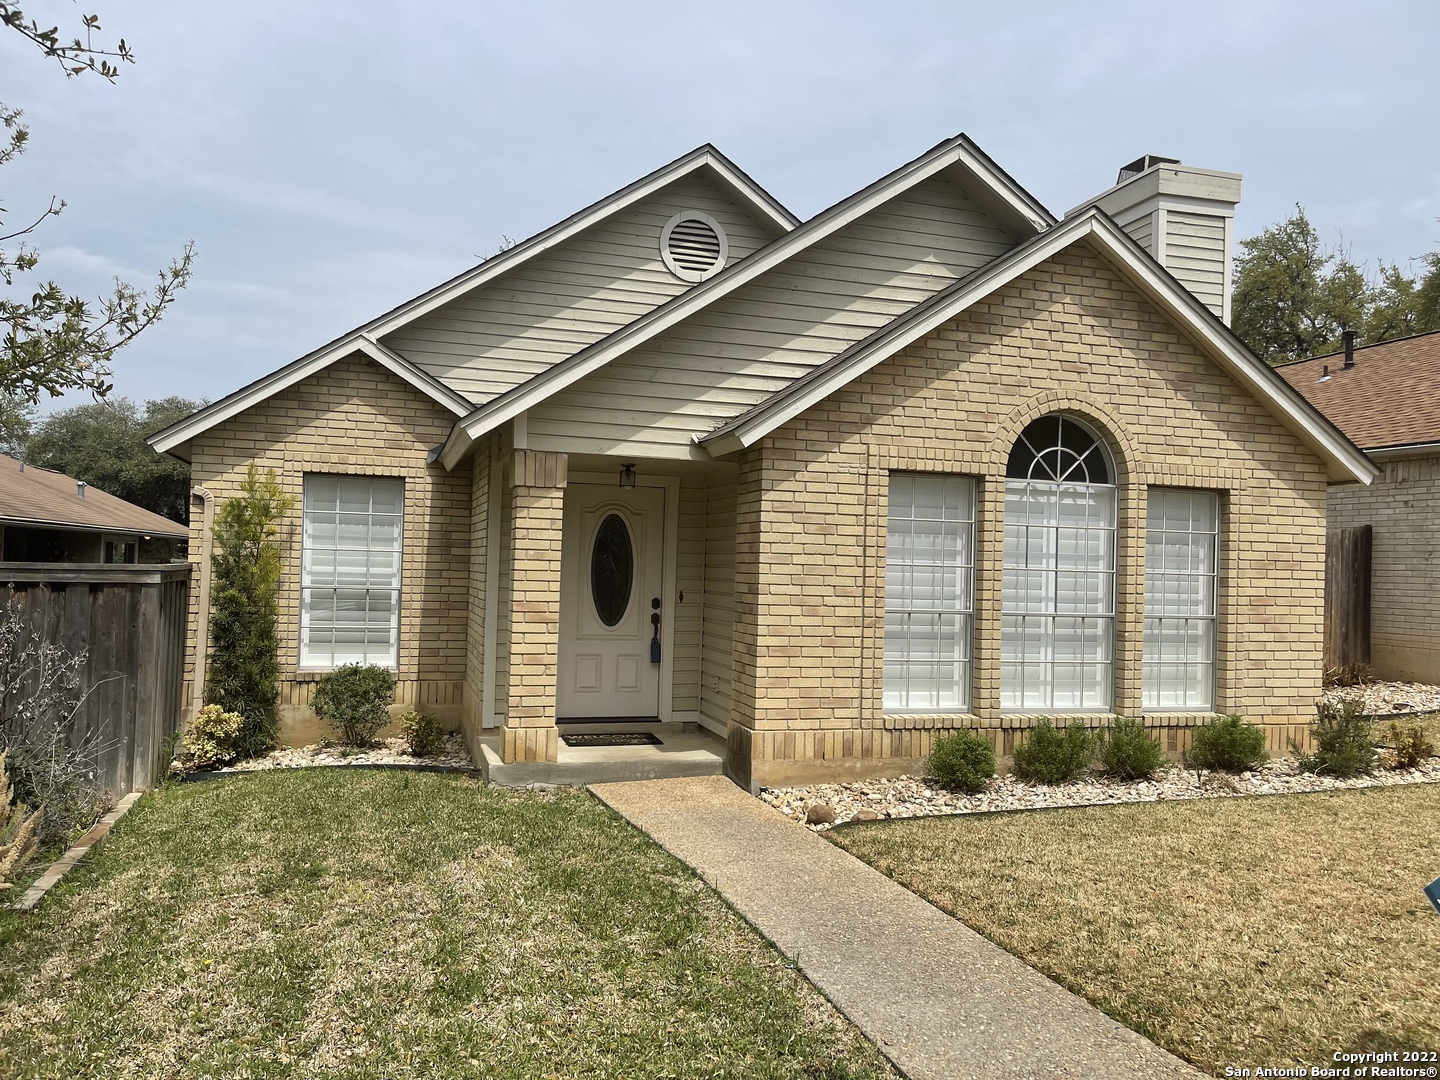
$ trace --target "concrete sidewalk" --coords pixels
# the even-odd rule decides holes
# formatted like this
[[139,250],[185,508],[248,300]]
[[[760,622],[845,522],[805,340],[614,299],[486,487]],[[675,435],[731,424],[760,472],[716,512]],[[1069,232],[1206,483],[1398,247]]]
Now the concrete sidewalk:
[[920,898],[808,830],[786,820],[721,776],[594,785],[589,790],[697,871],[774,944],[913,1080],[959,1080],[963,1078],[1076,1078],[1080,1080],[1197,1079],[1205,1075],[1104,1014]]

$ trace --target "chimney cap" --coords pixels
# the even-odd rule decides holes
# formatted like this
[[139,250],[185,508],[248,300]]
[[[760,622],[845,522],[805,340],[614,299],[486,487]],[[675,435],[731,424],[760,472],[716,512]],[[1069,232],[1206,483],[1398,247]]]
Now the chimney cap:
[[1120,184],[1160,164],[1181,164],[1181,160],[1152,154],[1147,154],[1120,168],[1115,184]]
[[87,484],[82,480],[76,480],[77,494],[80,498],[84,497]]

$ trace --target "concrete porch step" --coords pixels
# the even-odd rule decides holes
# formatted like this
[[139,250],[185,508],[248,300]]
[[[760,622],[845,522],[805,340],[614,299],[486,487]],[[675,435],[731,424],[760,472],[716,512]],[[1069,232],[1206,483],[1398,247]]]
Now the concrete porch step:
[[[615,731],[653,730],[663,744],[610,747],[570,747],[560,742],[557,762],[504,763],[500,756],[501,739],[498,734],[482,736],[479,741],[484,760],[480,762],[488,783],[507,787],[574,786],[625,781],[723,775],[725,743],[705,730],[684,731],[681,724],[629,724],[615,724]],[[582,730],[592,733],[598,731],[595,725],[585,724]]]

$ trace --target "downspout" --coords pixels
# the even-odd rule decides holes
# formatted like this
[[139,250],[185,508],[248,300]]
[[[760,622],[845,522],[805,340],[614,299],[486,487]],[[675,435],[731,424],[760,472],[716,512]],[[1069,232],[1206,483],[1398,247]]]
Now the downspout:
[[202,706],[210,642],[210,598],[212,571],[213,527],[215,500],[213,495],[206,487],[193,487],[191,494],[193,516],[195,500],[203,502],[200,537],[200,567],[197,600],[197,647],[192,688],[192,718]]

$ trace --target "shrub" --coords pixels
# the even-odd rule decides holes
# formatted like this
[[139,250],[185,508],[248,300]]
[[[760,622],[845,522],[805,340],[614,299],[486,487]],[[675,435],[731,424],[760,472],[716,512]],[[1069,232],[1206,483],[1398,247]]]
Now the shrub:
[[1016,746],[1014,756],[1014,772],[1022,779],[1051,783],[1060,783],[1074,779],[1086,771],[1094,759],[1096,751],[1096,737],[1080,723],[1072,723],[1061,729],[1056,729],[1048,718],[1042,718],[1023,741]]
[[418,757],[428,757],[437,754],[444,748],[447,738],[447,732],[438,720],[431,716],[411,709],[399,718],[401,735],[412,755]]
[[293,506],[293,499],[282,491],[273,469],[261,474],[252,462],[236,496],[224,501],[215,518],[213,537],[209,667],[205,687],[205,702],[242,716],[246,724],[237,742],[244,757],[273,747],[277,729],[276,705],[279,679],[278,646],[278,586],[281,569],[277,525]]
[[1101,767],[1108,775],[1131,780],[1149,778],[1164,764],[1165,759],[1158,740],[1149,734],[1142,720],[1134,718],[1119,717],[1100,734],[1098,752]]
[[1237,773],[1252,769],[1267,760],[1265,732],[1259,727],[1245,722],[1237,715],[1214,716],[1194,729],[1191,746],[1185,757],[1187,764],[1196,769]]
[[0,750],[0,892],[11,888],[11,880],[34,852],[38,843],[37,834],[41,818],[40,809],[27,813],[26,806],[16,801],[6,768],[6,752]]
[[214,769],[232,762],[241,756],[241,741],[245,733],[246,721],[239,713],[223,711],[220,705],[210,704],[200,709],[194,721],[184,737],[184,760],[186,765],[200,769]]
[[1290,745],[1303,771],[1340,777],[1352,777],[1373,772],[1377,756],[1373,738],[1372,722],[1358,699],[1347,698],[1337,702],[1322,702],[1318,709],[1316,720],[1310,724],[1310,733],[1315,749],[1308,753],[1292,739]]
[[1411,769],[1415,768],[1435,753],[1435,748],[1423,728],[1417,725],[1403,726],[1397,722],[1392,722],[1389,726],[1394,755],[1394,767],[1398,769]]
[[1356,662],[1325,670],[1322,683],[1326,689],[1342,687],[1361,686],[1375,681],[1372,670],[1369,665],[1361,662]]
[[973,794],[982,790],[995,773],[995,760],[993,748],[988,740],[967,730],[960,730],[936,738],[926,762],[926,775],[942,788]]
[[317,685],[313,705],[316,715],[337,730],[346,744],[362,747],[371,745],[376,734],[389,720],[387,706],[393,698],[395,682],[392,672],[382,666],[352,664],[340,667],[324,675]]

